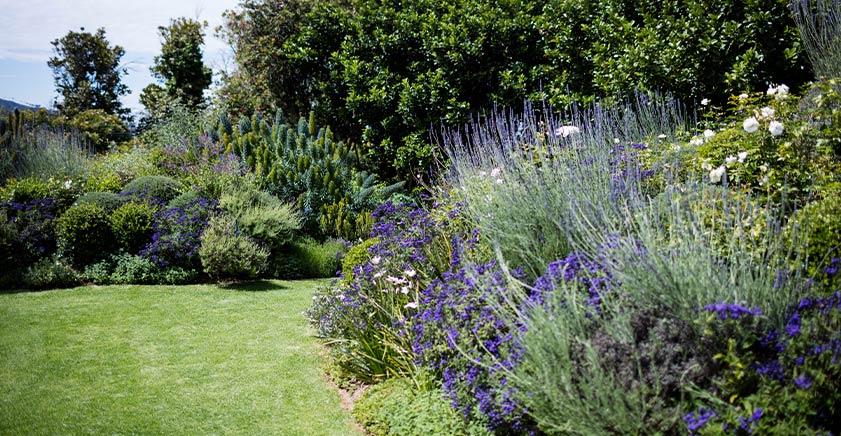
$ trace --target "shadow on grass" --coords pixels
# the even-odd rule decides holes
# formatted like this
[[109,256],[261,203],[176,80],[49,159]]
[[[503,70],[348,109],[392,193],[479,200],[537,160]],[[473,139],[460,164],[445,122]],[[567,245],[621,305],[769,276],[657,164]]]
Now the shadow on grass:
[[269,291],[276,290],[287,289],[289,288],[275,281],[261,280],[256,281],[242,282],[237,282],[219,285],[220,288],[234,290],[238,291],[253,292]]

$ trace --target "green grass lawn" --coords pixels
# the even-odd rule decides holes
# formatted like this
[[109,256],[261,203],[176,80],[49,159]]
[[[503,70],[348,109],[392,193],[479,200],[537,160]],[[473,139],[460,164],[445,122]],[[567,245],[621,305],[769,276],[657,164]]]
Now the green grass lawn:
[[231,287],[205,286],[123,286],[91,287],[33,293],[0,294],[0,435],[126,435],[130,434],[183,435],[356,435],[350,415],[341,409],[339,394],[330,389],[322,374],[320,349],[301,312],[309,305],[314,287],[325,282],[313,281],[285,282],[271,281]]

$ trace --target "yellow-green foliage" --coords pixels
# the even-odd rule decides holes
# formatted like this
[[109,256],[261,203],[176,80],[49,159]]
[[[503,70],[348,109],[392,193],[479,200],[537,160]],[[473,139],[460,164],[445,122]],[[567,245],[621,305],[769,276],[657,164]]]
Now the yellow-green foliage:
[[150,241],[156,209],[155,207],[145,202],[131,202],[123,205],[116,209],[109,217],[113,234],[120,248],[131,254],[137,253]]
[[207,274],[216,279],[231,278],[250,278],[256,276],[265,269],[269,255],[269,250],[259,245],[252,239],[237,229],[234,221],[230,216],[220,215],[211,219],[207,228],[202,235],[199,253],[204,270]]
[[370,257],[369,249],[380,241],[378,237],[367,239],[354,246],[346,253],[342,262],[342,266],[341,270],[344,275],[344,279],[346,283],[350,283],[353,278],[353,271],[354,267],[361,265],[371,258]]

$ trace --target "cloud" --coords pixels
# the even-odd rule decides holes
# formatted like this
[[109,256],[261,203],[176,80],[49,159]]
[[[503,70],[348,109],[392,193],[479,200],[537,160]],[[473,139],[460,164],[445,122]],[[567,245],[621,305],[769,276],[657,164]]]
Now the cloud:
[[4,48],[0,48],[0,60],[10,60],[22,62],[42,62],[45,64],[52,55],[52,51],[42,50],[25,50],[27,49],[20,50]]

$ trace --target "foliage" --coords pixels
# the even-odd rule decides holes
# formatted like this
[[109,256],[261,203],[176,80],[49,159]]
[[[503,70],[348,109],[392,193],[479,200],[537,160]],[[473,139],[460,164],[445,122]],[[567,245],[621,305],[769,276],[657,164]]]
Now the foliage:
[[271,248],[277,248],[292,241],[296,231],[300,229],[301,225],[300,218],[294,209],[269,193],[260,190],[246,182],[233,185],[224,191],[219,201],[219,207],[232,217],[240,231],[266,245]]
[[[45,179],[52,177],[61,178],[78,179],[84,176],[89,155],[89,148],[83,136],[57,126],[52,128],[43,121],[38,124],[30,123],[23,120],[30,118],[23,112],[16,117],[17,127],[6,133],[4,143],[0,149],[0,156],[3,160],[0,172],[0,180],[34,177]],[[10,115],[10,123],[15,122]]]
[[118,115],[108,113],[101,108],[80,110],[72,115],[60,115],[54,120],[54,124],[69,130],[75,130],[94,151],[103,152],[130,138],[129,128]]
[[92,161],[88,177],[85,181],[85,189],[92,192],[98,191],[119,192],[125,184],[139,177],[158,174],[159,170],[155,166],[155,152],[149,148],[134,144],[129,144],[117,150],[113,150],[107,154],[96,156]]
[[194,108],[201,105],[204,100],[203,94],[206,88],[211,84],[212,74],[211,69],[203,64],[201,47],[204,42],[203,28],[208,24],[182,17],[177,19],[173,19],[167,27],[161,26],[157,28],[162,41],[161,54],[154,57],[154,64],[150,69],[155,77],[165,83],[163,89],[153,84],[143,89],[141,100],[146,108],[153,116],[161,111],[161,106],[154,104],[161,99],[154,94],[166,93],[169,97],[182,100],[187,107]]
[[267,276],[280,279],[325,278],[335,277],[340,265],[339,257],[345,248],[341,241],[330,240],[319,242],[309,237],[304,236],[272,251],[271,255],[268,260]]
[[109,218],[109,213],[99,205],[92,203],[85,203],[72,206],[55,221],[58,251],[61,256],[68,259],[74,267],[79,268],[104,258],[115,249],[117,245],[114,237]]
[[787,224],[785,230],[787,238],[794,244],[805,246],[804,260],[808,262],[810,275],[814,275],[827,264],[828,260],[841,255],[841,202],[838,201],[839,189],[837,188],[825,191],[824,198],[808,203],[802,208],[795,212]]
[[126,51],[119,45],[111,46],[106,38],[104,28],[99,28],[94,35],[81,28],[79,32],[69,31],[64,37],[52,41],[54,55],[47,63],[53,71],[56,89],[63,101],[56,103],[61,114],[70,117],[90,109],[100,110],[109,115],[116,115],[125,120],[130,110],[121,106],[120,97],[128,93],[128,87],[121,83],[121,76],[127,73],[126,69],[120,66],[120,60]]
[[354,405],[353,412],[358,422],[373,436],[402,435],[414,435],[418,436],[431,435],[474,436],[491,434],[478,421],[469,422],[455,412],[447,403],[444,397],[444,393],[437,389],[423,391],[415,390],[409,379],[394,378],[370,387]]
[[[809,79],[796,29],[787,9],[788,0],[745,3],[728,0],[649,3],[620,0],[593,2],[582,0],[556,0],[545,2],[524,0],[486,1],[470,0],[383,2],[372,0],[353,2],[244,2],[242,12],[229,12],[224,33],[236,52],[240,71],[229,77],[228,98],[232,109],[280,110],[302,114],[310,101],[319,118],[333,120],[334,129],[343,137],[362,144],[364,169],[381,171],[387,179],[413,180],[417,172],[427,172],[436,152],[423,138],[442,121],[449,125],[466,122],[471,113],[491,110],[493,105],[514,106],[524,98],[547,101],[559,106],[573,100],[627,96],[635,90],[668,91],[685,100],[708,98],[721,103],[730,95],[770,83],[787,83],[795,88]],[[245,84],[243,96],[233,91],[234,86]]]
[[115,239],[120,249],[124,250],[130,254],[136,254],[141,250],[150,242],[153,231],[154,216],[157,210],[155,207],[145,202],[129,202],[115,209],[109,217],[112,230]]
[[237,229],[234,219],[225,215],[219,215],[211,218],[206,229],[202,235],[200,248],[198,252],[205,272],[215,279],[230,278],[253,278],[264,270],[269,254],[269,250],[259,245],[256,241]]
[[353,280],[353,272],[357,266],[361,266],[371,259],[370,249],[380,242],[378,238],[368,238],[353,246],[344,254],[341,265],[341,270],[344,281],[349,281]]
[[198,252],[202,235],[212,214],[218,210],[215,202],[202,198],[198,198],[183,205],[168,207],[156,213],[154,219],[152,241],[139,253],[154,262],[161,267],[180,267],[186,270],[201,270],[201,265]]
[[182,185],[177,181],[167,176],[155,175],[149,175],[136,178],[124,186],[121,192],[122,196],[149,202],[153,204],[164,205],[179,195],[182,189]]
[[22,285],[28,289],[47,289],[64,288],[76,286],[80,284],[79,278],[70,266],[60,259],[53,257],[45,257],[29,267],[28,267],[21,280]]
[[125,199],[112,192],[88,192],[83,194],[76,200],[76,204],[93,203],[98,205],[110,214],[125,203]]
[[801,37],[804,52],[808,55],[810,62],[818,78],[841,78],[841,24],[841,4],[836,0],[802,0],[791,2],[790,8]]
[[118,284],[185,284],[195,280],[197,273],[193,270],[188,270],[178,267],[161,268],[147,257],[123,253],[112,255],[108,258],[96,263],[87,266],[81,276],[83,280],[99,285]]
[[80,192],[80,183],[76,182],[72,179],[51,178],[47,179],[43,179],[35,177],[27,177],[27,178],[7,180],[4,186],[0,187],[0,200],[5,201],[24,203],[28,201],[50,198],[55,199],[58,214],[62,212],[67,208],[74,203]]
[[227,118],[221,117],[217,124],[215,134],[225,146],[226,153],[232,153],[240,157],[257,176],[260,184],[273,194],[297,206],[303,217],[303,228],[306,233],[319,239],[330,236],[351,240],[362,236],[370,227],[369,213],[377,204],[402,187],[402,183],[386,186],[377,183],[377,176],[356,170],[358,160],[353,149],[340,142],[335,141],[329,128],[317,129],[313,113],[308,120],[300,118],[296,126],[286,120],[281,112],[277,112],[273,123],[257,115],[241,119],[237,126],[231,126]]
[[52,198],[44,198],[21,202],[11,201],[0,203],[0,216],[2,220],[0,226],[0,235],[0,259],[8,270],[27,267],[41,259],[46,258],[56,252],[56,238],[55,221],[58,211],[58,202]]

